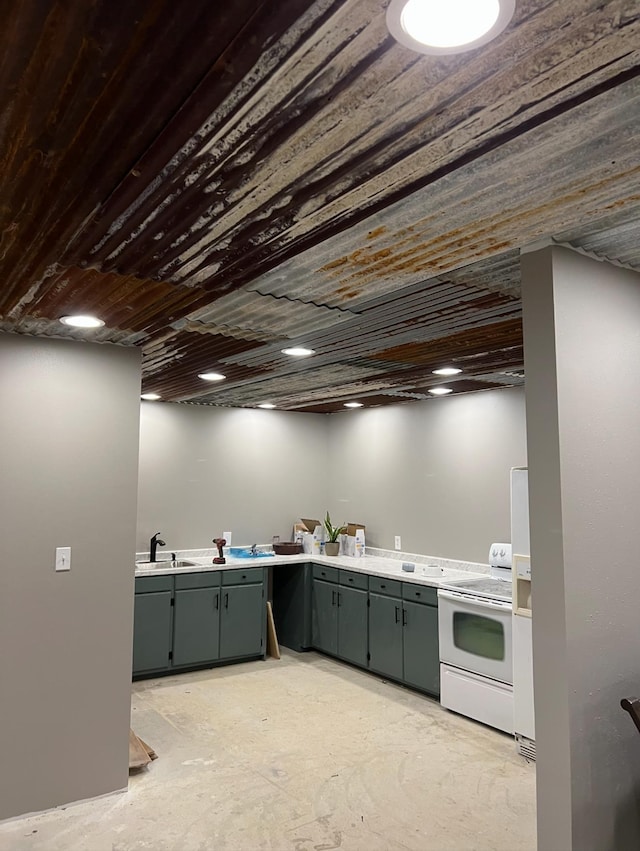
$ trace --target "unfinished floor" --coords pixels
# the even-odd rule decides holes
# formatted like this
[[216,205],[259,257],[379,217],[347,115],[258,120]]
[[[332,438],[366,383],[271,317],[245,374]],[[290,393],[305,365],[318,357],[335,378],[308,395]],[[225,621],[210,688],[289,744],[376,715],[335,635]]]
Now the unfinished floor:
[[441,709],[439,704],[411,691],[315,653],[301,654],[284,651],[282,659],[231,666],[135,683],[132,698],[132,727],[159,753],[159,759],[130,779],[128,792],[0,825],[0,850],[5,851],[229,851],[327,851],[339,848],[348,851],[532,851],[535,847],[535,767],[517,754],[511,738]]

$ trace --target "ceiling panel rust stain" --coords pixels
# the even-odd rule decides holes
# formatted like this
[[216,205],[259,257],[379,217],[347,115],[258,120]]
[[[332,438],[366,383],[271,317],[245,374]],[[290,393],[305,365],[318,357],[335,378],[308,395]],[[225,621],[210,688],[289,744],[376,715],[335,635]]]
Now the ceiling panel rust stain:
[[[0,331],[86,340],[86,334],[61,327],[59,316],[76,311],[98,313],[107,323],[89,339],[142,347],[144,387],[174,401],[246,406],[269,400],[289,410],[338,411],[349,394],[362,394],[370,405],[428,398],[432,367],[448,360],[464,368],[454,392],[521,383],[522,355],[519,249],[539,240],[558,242],[640,270],[640,166],[636,134],[640,121],[640,8],[635,0],[520,0],[506,33],[480,51],[440,58],[417,56],[394,42],[385,27],[386,0],[289,0],[282,4],[245,0],[225,5],[193,0],[188,11],[167,0],[94,0],[78,3],[10,0],[0,38]],[[303,363],[286,359],[280,349],[293,344],[310,346],[317,354]],[[204,386],[196,372],[217,368],[228,377],[218,386]]]

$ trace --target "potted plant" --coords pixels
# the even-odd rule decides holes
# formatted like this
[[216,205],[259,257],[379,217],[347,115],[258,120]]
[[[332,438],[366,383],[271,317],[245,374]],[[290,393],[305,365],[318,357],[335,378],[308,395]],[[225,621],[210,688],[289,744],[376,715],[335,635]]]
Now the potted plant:
[[335,526],[333,525],[328,511],[324,520],[324,525],[327,536],[325,543],[325,555],[338,556],[340,544],[338,537],[346,531],[346,525]]

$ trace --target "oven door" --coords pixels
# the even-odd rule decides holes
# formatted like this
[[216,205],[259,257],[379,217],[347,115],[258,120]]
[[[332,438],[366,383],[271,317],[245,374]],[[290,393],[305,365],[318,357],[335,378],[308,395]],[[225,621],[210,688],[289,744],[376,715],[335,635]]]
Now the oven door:
[[510,603],[480,598],[457,591],[438,590],[440,661],[460,669],[473,672],[507,684],[513,684],[512,651],[512,608]]

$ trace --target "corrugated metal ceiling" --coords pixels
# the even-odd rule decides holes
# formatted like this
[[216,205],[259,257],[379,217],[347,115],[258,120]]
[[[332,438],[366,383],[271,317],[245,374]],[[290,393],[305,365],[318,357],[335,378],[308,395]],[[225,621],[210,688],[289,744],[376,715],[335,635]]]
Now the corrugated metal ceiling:
[[[640,122],[640,7],[637,0],[517,0],[515,18],[502,36],[482,50],[450,57],[417,56],[394,42],[385,27],[386,2],[370,0],[288,0],[279,4],[242,0],[225,7],[197,0],[182,8],[164,0],[81,0],[75,4],[23,0],[5,11],[0,38],[0,134],[0,330],[86,339],[89,334],[62,328],[57,319],[68,312],[94,312],[107,324],[90,339],[142,347],[144,388],[168,400],[243,406],[268,401],[291,410],[333,412],[351,397],[376,405],[426,398],[434,367],[454,363],[465,370],[451,385],[455,393],[523,382],[519,290],[519,248],[541,239],[552,239],[640,270],[640,160],[637,139]],[[294,363],[279,351],[295,343],[311,346],[317,355]],[[206,386],[196,375],[214,368],[226,374],[226,381]]]

